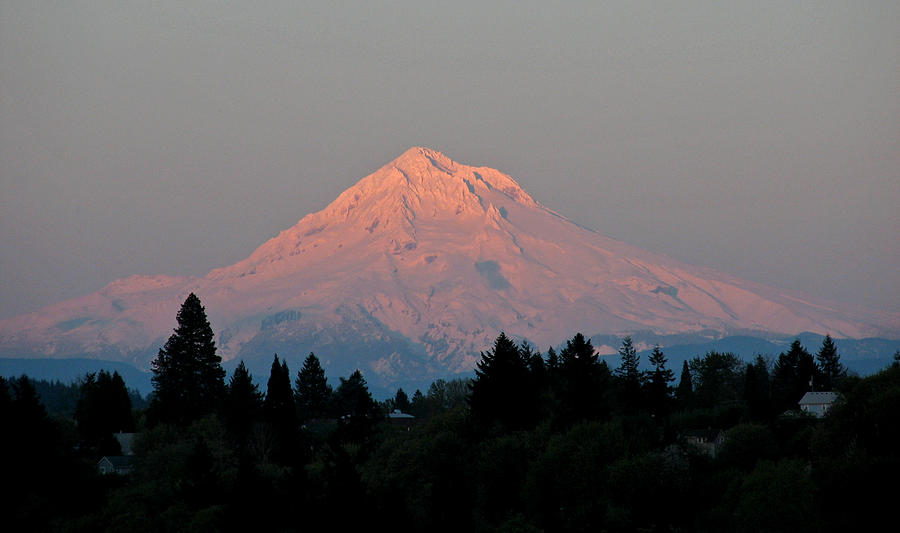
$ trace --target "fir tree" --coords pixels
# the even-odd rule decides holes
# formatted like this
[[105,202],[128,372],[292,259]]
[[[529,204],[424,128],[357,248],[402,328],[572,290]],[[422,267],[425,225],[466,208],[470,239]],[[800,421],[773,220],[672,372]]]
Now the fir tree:
[[547,361],[546,366],[548,371],[552,373],[558,370],[560,363],[559,358],[554,348],[552,346],[548,348],[547,357]]
[[652,413],[657,416],[663,416],[668,413],[670,398],[670,390],[669,383],[674,381],[674,372],[666,367],[667,359],[657,343],[653,349],[648,360],[653,369],[650,373],[646,386],[647,390],[648,404]]
[[295,383],[295,398],[301,420],[309,420],[326,416],[332,399],[332,390],[327,381],[324,370],[315,354],[310,352],[297,376]]
[[754,363],[747,364],[745,372],[744,387],[744,399],[747,406],[749,416],[752,421],[761,422],[767,421],[773,415],[772,410],[770,388],[770,379],[767,362],[762,355],[757,355]]
[[80,385],[80,394],[75,413],[78,432],[84,446],[100,455],[120,455],[119,446],[112,434],[116,432],[131,432],[134,428],[131,407],[131,401],[123,379],[117,372],[110,374],[102,369],[99,373],[88,373]]
[[693,397],[693,389],[692,376],[687,359],[683,364],[683,365],[678,386],[676,390],[676,398],[682,409],[685,409],[692,405]]
[[393,409],[398,410],[403,413],[409,413],[410,407],[410,402],[407,394],[403,390],[402,388],[398,388],[395,395],[393,399],[392,405]]
[[733,353],[710,351],[705,356],[692,359],[689,365],[692,373],[694,389],[694,400],[699,407],[708,408],[725,405],[734,405],[743,397],[744,363]]
[[639,368],[639,358],[633,345],[632,339],[628,336],[623,339],[622,346],[618,352],[621,357],[621,362],[615,373],[618,382],[622,407],[625,412],[630,413],[638,411],[642,406],[641,390],[643,381],[643,375]]
[[338,431],[338,439],[353,442],[362,442],[367,440],[371,437],[376,423],[383,415],[368,389],[366,381],[358,369],[348,378],[340,378],[340,384],[335,393],[335,403],[337,411],[340,415]]
[[773,369],[772,386],[772,393],[774,406],[778,412],[795,409],[805,392],[812,390],[821,380],[813,357],[802,345],[799,339],[795,339],[787,352],[780,354]]
[[263,404],[263,410],[264,418],[273,431],[276,437],[276,444],[273,456],[277,462],[285,463],[291,455],[296,443],[297,419],[289,372],[286,361],[280,361],[276,353],[274,357],[267,386],[267,390]]
[[358,369],[353,372],[349,378],[340,378],[340,384],[335,394],[335,400],[337,408],[341,415],[350,418],[380,418],[380,411],[377,404],[372,397],[368,389],[366,381]]
[[567,341],[566,346],[560,353],[559,380],[556,393],[558,404],[558,416],[557,425],[567,426],[586,419],[603,419],[610,415],[610,403],[609,399],[611,375],[609,368],[605,361],[599,361],[590,340],[585,338],[581,333],[577,333],[571,340]]
[[840,356],[831,336],[826,334],[821,347],[816,356],[822,380],[821,386],[822,390],[829,391],[833,390],[847,375],[847,371],[844,365],[840,361]]
[[221,358],[217,355],[212,331],[204,309],[198,297],[191,292],[177,314],[178,326],[152,363],[154,396],[150,412],[156,421],[185,425],[215,410],[223,397],[225,372],[221,365]]
[[493,349],[482,353],[481,359],[476,366],[474,379],[469,386],[469,394],[467,399],[473,418],[486,427],[497,424],[510,429],[524,429],[535,418],[536,396],[533,397],[527,363],[521,352],[514,342],[501,332],[495,341]]
[[223,409],[223,417],[228,428],[232,435],[241,443],[245,442],[254,423],[260,420],[263,400],[263,396],[254,382],[243,361],[240,361],[231,378],[226,392]]

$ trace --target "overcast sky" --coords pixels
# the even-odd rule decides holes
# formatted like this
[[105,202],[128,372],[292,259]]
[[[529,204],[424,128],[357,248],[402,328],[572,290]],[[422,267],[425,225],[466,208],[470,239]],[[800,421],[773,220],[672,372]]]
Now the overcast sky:
[[133,274],[199,275],[239,260],[308,213],[322,209],[342,191],[415,144],[431,147],[462,163],[492,166],[510,174],[542,204],[602,233],[688,262],[842,303],[900,312],[900,2],[663,2],[371,2],[44,2],[4,0],[0,5],[0,318],[97,290],[114,279]]

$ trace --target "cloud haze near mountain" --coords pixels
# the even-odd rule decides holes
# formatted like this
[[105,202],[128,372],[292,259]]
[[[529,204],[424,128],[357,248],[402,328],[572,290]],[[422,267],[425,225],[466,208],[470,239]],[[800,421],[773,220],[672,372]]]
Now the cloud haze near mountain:
[[[895,2],[794,4],[757,2],[734,6],[616,2],[590,7],[542,2],[455,2],[441,7],[401,1],[374,6],[280,3],[247,6],[160,2],[139,6],[89,2],[54,4],[12,1],[0,7],[0,318],[99,289],[114,279],[134,274],[201,275],[244,258],[261,242],[323,206],[363,175],[411,145],[429,145],[468,163],[490,165],[513,175],[539,202],[584,225],[631,244],[756,281],[853,305],[900,311],[900,268],[900,102],[895,95],[900,82],[900,4]],[[501,274],[485,263],[483,275],[502,285]]]

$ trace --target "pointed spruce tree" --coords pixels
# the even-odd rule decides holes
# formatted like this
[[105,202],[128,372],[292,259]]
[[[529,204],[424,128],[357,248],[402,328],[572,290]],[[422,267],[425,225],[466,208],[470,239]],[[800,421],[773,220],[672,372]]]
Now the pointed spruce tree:
[[98,373],[90,373],[85,376],[79,389],[80,393],[75,412],[75,420],[83,449],[94,451],[99,455],[120,455],[119,446],[112,435],[117,432],[130,432],[134,430],[130,398],[123,379],[116,371],[112,375],[103,369]]
[[639,359],[630,336],[626,336],[622,342],[622,346],[618,352],[621,358],[620,366],[615,371],[616,380],[618,385],[620,406],[625,413],[635,413],[643,407],[641,391],[644,379],[643,374],[639,369]]
[[679,382],[676,391],[676,399],[679,405],[680,409],[687,409],[691,407],[693,402],[693,388],[692,377],[688,361],[684,360]]
[[528,364],[519,349],[511,339],[501,332],[494,343],[493,349],[481,354],[481,360],[476,364],[475,377],[469,385],[468,404],[472,418],[484,428],[499,425],[508,429],[524,429],[534,418],[536,405],[531,396]]
[[821,386],[821,390],[828,391],[834,390],[847,375],[847,369],[840,361],[840,356],[833,340],[827,333],[821,347],[816,356],[817,361],[822,381]]
[[398,410],[403,413],[409,413],[411,405],[409,399],[408,395],[404,392],[402,388],[398,388],[394,397],[392,401],[391,405],[394,410]]
[[324,417],[328,414],[332,400],[333,393],[319,360],[314,353],[310,352],[298,373],[295,383],[295,399],[300,419],[304,421]]
[[243,361],[239,362],[233,373],[227,388],[223,405],[223,416],[226,426],[233,437],[243,446],[254,424],[261,420],[263,396],[259,390],[258,385],[253,382],[252,378]]
[[764,422],[769,420],[773,414],[771,402],[770,385],[770,379],[767,362],[762,355],[757,355],[755,361],[746,365],[744,384],[744,398],[750,420],[757,422]]
[[276,353],[274,357],[267,386],[267,390],[263,404],[263,413],[264,419],[272,430],[276,439],[273,454],[274,461],[284,464],[288,462],[296,448],[298,423],[288,367],[286,361],[280,361]]
[[805,393],[815,388],[821,381],[820,376],[813,357],[802,345],[799,339],[795,339],[790,346],[789,350],[780,354],[773,368],[772,385],[773,404],[777,412],[797,409],[799,401]]
[[177,315],[178,326],[152,363],[154,395],[151,407],[151,417],[158,422],[185,425],[216,410],[224,394],[224,382],[225,372],[221,365],[221,359],[217,354],[212,330],[200,300],[195,294],[191,293],[182,305]]
[[557,389],[555,393],[556,401],[555,426],[560,427],[567,427],[583,420],[594,420],[608,418],[611,410],[610,403],[611,372],[605,361],[600,361],[589,339],[585,338],[580,332],[566,342],[566,346],[559,354],[560,359]]
[[372,397],[362,373],[358,369],[353,372],[349,378],[340,377],[340,384],[335,392],[335,404],[339,417],[339,438],[353,442],[361,442],[371,436],[377,423],[383,416],[378,405]]
[[657,417],[664,417],[670,411],[671,395],[669,383],[674,381],[674,372],[666,367],[667,359],[657,343],[653,349],[649,357],[649,362],[653,369],[650,371],[646,385],[648,406],[652,414]]

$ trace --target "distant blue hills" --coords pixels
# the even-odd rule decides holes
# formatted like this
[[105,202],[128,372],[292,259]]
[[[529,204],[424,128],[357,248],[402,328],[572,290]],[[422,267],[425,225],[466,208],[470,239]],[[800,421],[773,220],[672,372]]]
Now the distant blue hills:
[[[684,361],[703,355],[711,351],[730,352],[749,362],[759,354],[773,361],[797,338],[813,356],[821,346],[824,336],[812,333],[781,337],[765,338],[746,335],[738,335],[712,339],[696,335],[658,335],[647,332],[631,335],[635,343],[660,344],[668,360],[668,366],[678,375]],[[147,396],[152,390],[151,373],[124,362],[84,358],[59,359],[41,358],[0,358],[0,375],[10,377],[25,374],[33,378],[69,383],[82,377],[87,373],[102,370],[120,373],[128,386]],[[843,363],[853,373],[863,376],[870,375],[891,365],[894,352],[900,349],[900,340],[880,338],[834,339]],[[410,393],[417,388],[425,391],[432,380],[440,378],[447,379],[461,376],[457,374],[452,376],[436,375],[428,379],[418,379],[398,384]],[[594,346],[621,346],[621,337],[610,335],[595,335],[591,339]],[[394,391],[379,385],[376,380],[369,387],[377,398],[392,396]],[[266,368],[251,368],[257,382],[264,391],[268,377]],[[292,379],[303,362],[299,355],[288,359]],[[612,369],[619,365],[617,354],[603,356]],[[642,366],[647,369],[650,350],[639,351]],[[238,361],[234,360],[223,365],[230,376]],[[329,375],[329,381],[335,387],[338,383],[337,377]]]
[[[708,339],[697,336],[693,339],[685,335],[669,336],[648,334],[631,335],[634,341],[649,344],[659,343],[668,361],[668,366],[678,374],[684,361],[700,356],[712,351],[733,353],[745,361],[750,362],[759,354],[774,362],[780,353],[784,352],[795,339],[799,339],[803,346],[814,356],[821,347],[824,336],[813,333],[802,333],[798,335],[767,338],[744,335],[729,336],[718,339]],[[862,339],[833,339],[841,357],[841,361],[850,372],[863,376],[871,375],[891,365],[894,352],[900,349],[900,340],[880,338],[866,338]],[[622,343],[620,337],[603,335],[592,336],[594,346],[605,345],[618,346]],[[642,367],[649,369],[647,361],[651,350],[644,350],[639,352]],[[612,368],[618,367],[618,355],[604,356]]]
[[85,374],[105,370],[111,373],[118,372],[124,380],[128,388],[138,390],[143,396],[152,392],[151,373],[147,370],[141,370],[128,363],[97,359],[81,358],[61,359],[39,358],[0,358],[0,376],[8,377],[17,377],[24,374],[34,379],[70,383],[85,376]]

